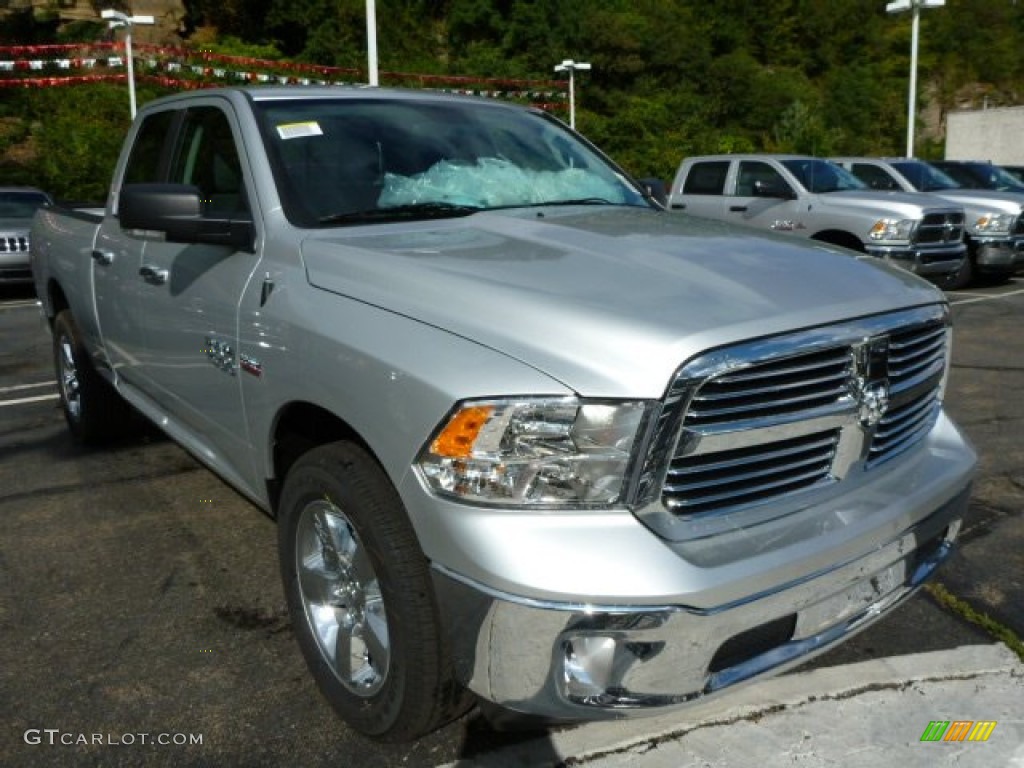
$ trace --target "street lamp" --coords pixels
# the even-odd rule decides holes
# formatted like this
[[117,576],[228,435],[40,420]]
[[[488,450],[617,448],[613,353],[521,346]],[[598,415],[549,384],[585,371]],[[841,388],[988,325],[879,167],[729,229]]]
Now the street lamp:
[[366,0],[367,53],[368,61],[368,84],[376,87],[379,83],[376,26],[375,0]]
[[591,69],[591,64],[584,62],[576,62],[570,59],[566,59],[554,67],[554,72],[569,72],[570,119],[570,127],[575,129],[575,107],[574,84],[574,72],[577,70],[585,71]]
[[944,6],[946,0],[895,0],[887,4],[886,11],[890,14],[897,14],[908,10],[912,10],[911,60],[908,107],[907,148],[907,158],[914,157],[914,129],[916,105],[916,82],[919,28],[919,18],[921,8],[934,8]]
[[136,115],[136,103],[134,77],[133,58],[131,44],[131,33],[133,26],[137,24],[152,25],[155,21],[153,15],[135,15],[131,16],[112,9],[103,9],[100,17],[109,21],[109,28],[114,29],[122,26],[126,28],[125,45],[130,102],[130,111],[133,121]]

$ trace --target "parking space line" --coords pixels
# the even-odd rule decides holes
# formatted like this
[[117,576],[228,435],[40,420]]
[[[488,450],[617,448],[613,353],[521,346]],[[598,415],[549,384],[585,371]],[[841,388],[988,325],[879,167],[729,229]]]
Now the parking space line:
[[16,385],[4,387],[0,387],[0,393],[4,393],[24,390],[29,389],[35,389],[52,386],[56,386],[56,381],[49,381],[36,383]]
[[972,297],[961,300],[951,300],[950,305],[956,305],[1001,299],[1024,294],[1024,289],[1001,294],[989,295],[965,294]]
[[57,399],[60,397],[55,393],[53,394],[36,396],[17,399],[0,401],[0,407],[10,406]]

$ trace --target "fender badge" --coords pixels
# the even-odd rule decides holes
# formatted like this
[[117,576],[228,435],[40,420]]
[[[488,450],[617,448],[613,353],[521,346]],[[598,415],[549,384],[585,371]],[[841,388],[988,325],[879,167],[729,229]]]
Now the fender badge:
[[262,365],[259,361],[244,353],[239,355],[239,365],[242,370],[259,378],[262,374]]

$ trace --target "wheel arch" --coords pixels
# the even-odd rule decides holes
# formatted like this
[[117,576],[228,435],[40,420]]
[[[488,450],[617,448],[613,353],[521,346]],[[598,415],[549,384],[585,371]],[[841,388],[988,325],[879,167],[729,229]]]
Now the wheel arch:
[[814,234],[810,239],[850,249],[862,253],[866,252],[863,242],[855,235],[845,230],[829,229]]
[[46,301],[45,306],[47,319],[51,327],[52,327],[56,317],[62,310],[70,308],[70,303],[60,283],[54,278],[50,278],[46,287]]
[[350,424],[328,409],[307,401],[293,401],[282,406],[275,416],[270,436],[270,474],[267,480],[267,489],[271,513],[276,516],[281,490],[288,471],[302,455],[319,446],[341,441],[348,441],[358,444],[380,465],[379,457],[368,443]]

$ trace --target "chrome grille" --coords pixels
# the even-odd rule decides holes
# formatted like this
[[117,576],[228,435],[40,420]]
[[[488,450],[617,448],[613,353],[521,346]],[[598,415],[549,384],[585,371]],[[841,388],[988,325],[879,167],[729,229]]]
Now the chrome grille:
[[847,349],[837,348],[785,358],[760,364],[707,381],[692,398],[686,418],[688,425],[706,425],[746,419],[755,419],[802,411],[835,403],[846,393],[852,361]]
[[838,429],[752,447],[677,458],[671,463],[663,491],[663,498],[667,506],[678,513],[691,514],[717,509],[724,503],[729,505],[748,504],[812,486],[828,479],[839,438]]
[[0,236],[0,252],[25,252],[29,250],[29,239],[27,235],[19,236]]
[[892,333],[889,338],[888,371],[890,405],[880,421],[872,438],[867,461],[867,466],[873,466],[902,452],[913,445],[931,429],[938,415],[940,406],[939,393],[946,357],[946,326],[937,324],[928,324],[914,328]]
[[[824,490],[896,456],[918,444],[932,428],[941,409],[941,389],[947,357],[948,308],[934,305],[724,348],[692,360],[679,371],[667,395],[643,465],[636,479],[637,511],[655,531],[674,539],[703,535],[735,525],[734,512],[761,517],[781,514],[800,505],[796,497],[812,490]],[[686,519],[692,526],[678,525]]]
[[1017,216],[1015,224],[1011,232],[1016,235],[1024,235],[1024,214]]
[[936,244],[957,243],[963,241],[964,221],[964,214],[960,212],[942,212],[938,213],[928,213],[923,218],[915,233],[914,240],[917,244]]

